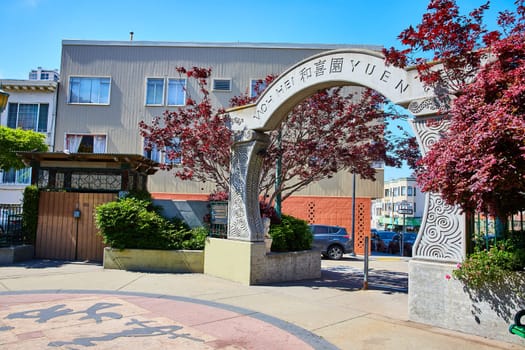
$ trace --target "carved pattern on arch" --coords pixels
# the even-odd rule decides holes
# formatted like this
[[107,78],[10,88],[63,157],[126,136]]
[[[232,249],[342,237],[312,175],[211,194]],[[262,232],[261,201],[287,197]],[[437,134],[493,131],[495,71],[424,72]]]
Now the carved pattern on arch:
[[269,137],[265,133],[250,130],[238,133],[235,137],[234,143],[232,147],[230,181],[230,195],[228,211],[228,231],[227,238],[232,239],[243,240],[255,242],[264,240],[264,226],[260,217],[258,193],[258,186],[262,164],[262,159],[261,152],[265,150],[269,143]]
[[[428,192],[425,196],[425,206],[423,216],[423,220],[420,228],[418,237],[413,250],[413,256],[422,259],[459,262],[463,260],[465,255],[465,233],[464,235],[465,225],[464,216],[460,211],[459,207],[446,204],[442,198],[437,194]],[[440,139],[442,133],[448,128],[449,123],[443,119],[437,118],[430,119],[426,118],[416,118],[416,120],[411,122],[420,146],[421,152],[424,155],[436,141]]]

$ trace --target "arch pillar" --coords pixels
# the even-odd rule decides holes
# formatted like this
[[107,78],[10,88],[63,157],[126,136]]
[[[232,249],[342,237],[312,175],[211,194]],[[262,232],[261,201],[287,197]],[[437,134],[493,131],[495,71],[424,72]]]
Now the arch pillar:
[[[440,195],[435,193],[426,193],[424,211],[422,221],[417,240],[414,246],[413,253],[413,257],[417,259],[457,263],[463,261],[466,256],[466,225],[465,214],[461,213],[459,206],[454,206],[446,204]],[[440,138],[440,134],[448,128],[449,123],[436,115],[417,117],[409,122],[416,135],[420,148],[421,154],[425,155],[433,144]]]
[[258,189],[260,174],[263,162],[262,154],[266,149],[270,141],[269,136],[265,133],[253,130],[247,130],[234,133],[234,142],[231,153],[230,186],[230,190],[228,212],[228,227],[227,238],[231,239],[255,242],[262,242],[264,239],[264,227],[261,219],[259,206]]

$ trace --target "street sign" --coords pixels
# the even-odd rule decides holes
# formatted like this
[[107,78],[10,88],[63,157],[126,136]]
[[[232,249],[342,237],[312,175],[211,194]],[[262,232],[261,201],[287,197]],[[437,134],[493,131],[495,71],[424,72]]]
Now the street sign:
[[413,213],[413,211],[411,203],[406,202],[408,201],[403,200],[400,204],[399,202],[398,211],[397,209],[398,214],[405,215],[412,215]]
[[413,209],[411,208],[399,208],[397,212],[399,213],[397,214],[408,215],[412,215],[413,213]]

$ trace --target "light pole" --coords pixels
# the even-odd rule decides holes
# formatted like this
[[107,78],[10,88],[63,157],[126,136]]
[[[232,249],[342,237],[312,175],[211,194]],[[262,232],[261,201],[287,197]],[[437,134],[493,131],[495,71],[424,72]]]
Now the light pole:
[[282,160],[282,125],[278,131],[277,141],[278,143],[278,155],[276,161],[276,172],[275,187],[276,191],[275,206],[275,210],[279,220],[282,216],[282,196],[281,192]]
[[9,95],[8,93],[1,89],[1,85],[0,88],[0,114],[3,112],[7,104],[8,99]]
[[352,172],[352,214],[351,229],[352,247],[352,253],[350,253],[354,256],[356,255],[355,252],[355,205],[356,179],[355,168]]

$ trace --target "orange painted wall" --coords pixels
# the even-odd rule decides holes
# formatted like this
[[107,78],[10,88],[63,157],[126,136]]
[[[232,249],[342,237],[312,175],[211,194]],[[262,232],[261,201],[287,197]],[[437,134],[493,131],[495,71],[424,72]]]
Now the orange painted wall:
[[[350,236],[352,231],[352,198],[348,197],[334,197],[294,196],[286,199],[283,203],[282,209],[283,213],[306,220],[310,223],[334,225],[345,227]],[[367,235],[370,240],[371,204],[371,198],[356,198],[355,205],[355,212],[356,216],[355,225],[355,253],[360,255],[364,254],[364,242]]]
[[182,200],[180,201],[189,200],[207,201],[209,196],[208,194],[185,194],[157,192],[152,192],[151,194],[154,199],[176,200]]

